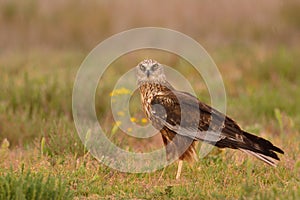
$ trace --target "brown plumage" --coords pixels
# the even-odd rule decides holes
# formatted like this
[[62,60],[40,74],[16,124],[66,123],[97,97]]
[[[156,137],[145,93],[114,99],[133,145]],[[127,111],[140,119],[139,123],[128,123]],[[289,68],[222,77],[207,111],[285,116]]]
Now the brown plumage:
[[162,65],[153,60],[144,60],[136,67],[137,71],[138,84],[141,95],[142,105],[146,115],[151,121],[153,126],[160,131],[166,149],[167,159],[179,159],[179,166],[176,178],[179,178],[181,170],[182,160],[186,160],[190,162],[197,160],[196,147],[197,141],[203,141],[221,148],[225,148],[238,149],[253,155],[270,165],[276,166],[276,161],[280,161],[277,153],[285,153],[280,149],[267,140],[243,131],[232,119],[207,105],[201,102],[195,97],[188,93],[179,91],[172,87],[165,77]]

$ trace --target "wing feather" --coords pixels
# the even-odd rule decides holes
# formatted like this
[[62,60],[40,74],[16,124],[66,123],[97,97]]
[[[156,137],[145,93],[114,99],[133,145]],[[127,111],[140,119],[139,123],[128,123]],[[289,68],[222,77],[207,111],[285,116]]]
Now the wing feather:
[[281,149],[275,146],[269,141],[257,136],[253,135],[242,130],[235,121],[209,106],[201,102],[195,97],[187,93],[174,90],[168,90],[155,95],[151,102],[152,108],[152,120],[161,125],[159,127],[165,127],[178,134],[197,140],[201,140],[209,143],[221,148],[227,147],[235,149],[242,149],[245,151],[251,151],[259,158],[270,164],[271,161],[267,162],[266,158],[261,156],[262,155],[270,157],[279,160],[278,155],[273,152],[284,153]]
[[157,121],[161,126],[165,126],[169,129],[177,133],[194,139],[201,140],[207,140],[210,142],[215,142],[225,137],[220,134],[221,129],[225,127],[223,122],[226,117],[221,113],[212,108],[205,104],[200,102],[197,98],[189,94],[184,92],[174,91],[167,91],[165,92],[161,92],[152,99],[151,103],[152,107],[153,121]]

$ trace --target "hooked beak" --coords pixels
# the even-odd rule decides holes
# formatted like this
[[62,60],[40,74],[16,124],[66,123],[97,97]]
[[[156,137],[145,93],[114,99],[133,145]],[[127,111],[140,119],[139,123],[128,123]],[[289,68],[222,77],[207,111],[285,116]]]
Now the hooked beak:
[[148,79],[150,75],[150,71],[148,69],[146,72],[147,77]]

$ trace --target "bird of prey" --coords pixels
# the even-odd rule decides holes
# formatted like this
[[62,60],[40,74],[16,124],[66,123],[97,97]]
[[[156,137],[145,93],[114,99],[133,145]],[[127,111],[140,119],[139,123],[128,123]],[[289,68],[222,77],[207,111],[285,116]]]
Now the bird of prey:
[[183,161],[193,162],[197,160],[196,147],[197,141],[202,141],[220,148],[226,148],[237,149],[253,155],[259,159],[270,165],[275,166],[279,160],[277,153],[284,154],[283,150],[273,145],[270,141],[254,135],[242,130],[236,122],[215,109],[198,100],[196,97],[186,92],[178,91],[168,82],[164,73],[163,65],[152,59],[148,59],[141,62],[136,66],[137,82],[140,91],[143,110],[154,127],[160,131],[166,151],[167,160],[174,159],[179,159],[176,180],[180,177]]

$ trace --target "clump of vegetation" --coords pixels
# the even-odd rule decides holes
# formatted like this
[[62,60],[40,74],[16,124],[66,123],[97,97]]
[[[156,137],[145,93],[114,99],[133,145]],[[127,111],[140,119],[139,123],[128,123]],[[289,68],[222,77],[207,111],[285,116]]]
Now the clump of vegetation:
[[62,200],[73,199],[73,192],[69,188],[66,182],[65,182],[60,178],[55,177],[50,175],[46,176],[42,173],[33,173],[29,171],[25,172],[26,171],[21,171],[20,173],[16,173],[12,171],[5,173],[1,173],[0,182],[0,199],[33,199],[37,200],[52,199],[58,199]]

